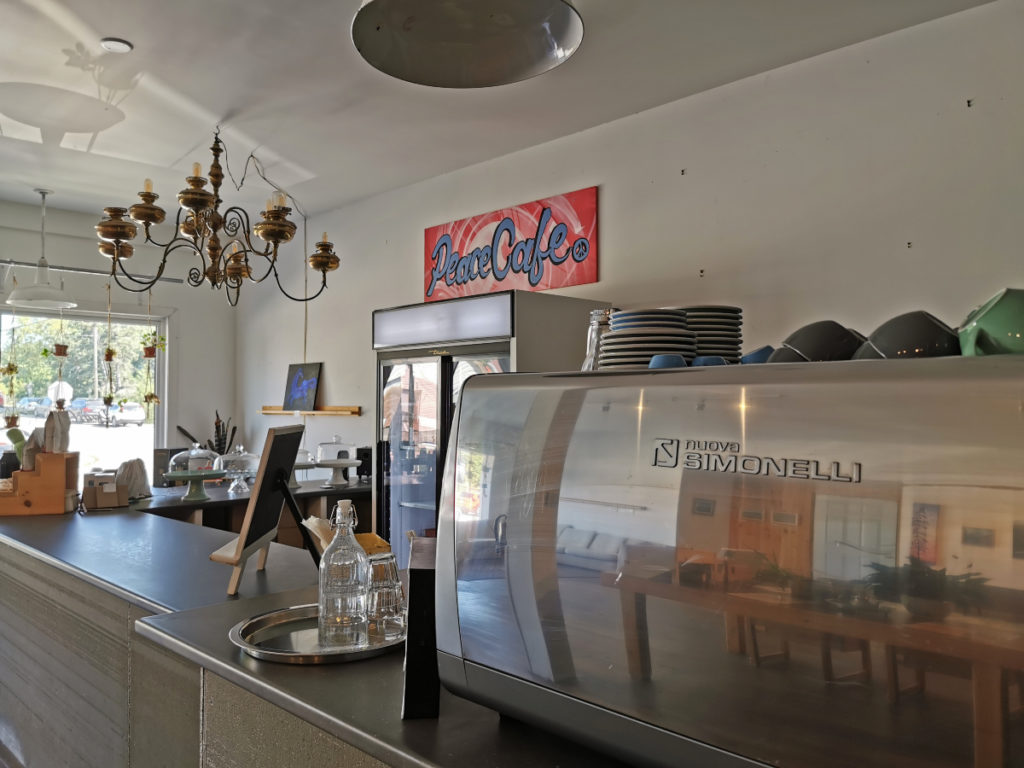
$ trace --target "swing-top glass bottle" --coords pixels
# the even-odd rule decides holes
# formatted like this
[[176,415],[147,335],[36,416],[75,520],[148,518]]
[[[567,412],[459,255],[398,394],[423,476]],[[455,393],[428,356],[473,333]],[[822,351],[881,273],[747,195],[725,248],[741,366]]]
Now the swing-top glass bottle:
[[370,565],[367,555],[355,538],[354,531],[358,521],[352,500],[343,499],[336,503],[332,517],[335,535],[322,554],[319,573],[319,642],[322,647],[360,647],[368,645],[367,598],[370,580]]

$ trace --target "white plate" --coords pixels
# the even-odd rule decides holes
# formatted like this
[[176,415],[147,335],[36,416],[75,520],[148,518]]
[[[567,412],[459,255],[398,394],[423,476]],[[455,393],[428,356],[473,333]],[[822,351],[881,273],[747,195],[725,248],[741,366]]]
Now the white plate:
[[611,319],[639,316],[673,316],[685,319],[685,313],[682,309],[672,308],[638,308],[640,309],[622,310],[617,311],[610,314]]
[[690,327],[685,323],[675,323],[658,321],[656,322],[616,323],[609,324],[610,330],[636,330],[664,328],[674,330],[685,330]]
[[618,322],[634,322],[652,320],[659,320],[685,322],[686,318],[685,314],[681,312],[658,314],[648,313],[637,313],[618,315],[611,315],[609,321],[613,323]]
[[689,327],[687,321],[679,321],[664,319],[654,319],[650,320],[621,321],[617,322],[613,321],[610,324],[611,329],[655,327],[685,328]]
[[635,338],[608,338],[606,335],[601,341],[601,347],[612,347],[631,344],[662,344],[685,345],[692,345],[696,343],[696,338],[661,336],[654,336]]
[[683,328],[676,328],[664,327],[635,328],[625,329],[614,329],[605,333],[601,338],[624,338],[632,336],[645,337],[656,336],[661,335],[675,337],[692,337],[695,335],[693,331]]
[[611,360],[636,357],[648,357],[659,354],[677,354],[685,356],[687,352],[693,354],[694,350],[681,350],[658,348],[660,349],[642,350],[633,350],[621,352],[602,353],[598,358],[600,360]]
[[742,314],[742,308],[733,306],[717,305],[696,305],[676,308],[687,313],[715,313]]

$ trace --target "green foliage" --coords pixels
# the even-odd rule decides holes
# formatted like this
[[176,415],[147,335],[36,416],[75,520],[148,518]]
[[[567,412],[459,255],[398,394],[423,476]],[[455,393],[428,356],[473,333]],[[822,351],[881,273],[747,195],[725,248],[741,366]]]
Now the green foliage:
[[961,574],[949,574],[945,568],[937,569],[931,567],[917,558],[911,557],[910,562],[898,567],[884,565],[876,562],[869,565],[873,572],[867,579],[878,599],[897,602],[904,596],[953,602],[963,610],[983,604],[984,595],[982,587],[989,579],[976,572],[969,572]]
[[[16,323],[14,355],[11,349],[11,314],[3,313],[0,337],[0,357],[5,365],[0,368],[0,376],[8,363],[17,362],[18,370],[13,393],[5,393],[16,400],[24,396],[45,396],[48,386],[57,379],[58,364],[62,363],[62,377],[73,389],[74,397],[99,397],[107,393],[109,376],[115,397],[142,402],[144,393],[151,389],[146,387],[146,362],[140,351],[143,335],[152,329],[152,325],[117,323],[112,324],[110,346],[118,353],[110,363],[103,362],[104,351],[107,346],[107,325],[105,320],[89,321],[64,318],[62,332],[59,318],[18,315],[12,320]],[[58,338],[69,346],[68,357],[56,359],[51,350],[48,355],[35,354],[32,350],[51,347]]]
[[755,580],[762,583],[771,584],[781,587],[787,587],[795,577],[793,573],[781,567],[775,557],[770,558],[763,553],[757,552],[759,562],[759,566],[755,576]]
[[166,337],[160,334],[155,330],[151,330],[143,334],[142,341],[143,346],[148,347],[154,347],[162,351],[166,351]]

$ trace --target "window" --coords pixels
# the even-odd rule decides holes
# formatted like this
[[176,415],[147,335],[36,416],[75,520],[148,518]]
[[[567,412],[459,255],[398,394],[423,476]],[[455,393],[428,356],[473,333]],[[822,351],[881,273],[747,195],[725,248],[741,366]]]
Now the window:
[[[140,318],[118,318],[109,324],[109,345],[115,353],[109,362],[104,359],[108,343],[108,322],[105,314],[75,312],[58,314],[20,310],[3,312],[0,316],[0,398],[7,425],[15,424],[27,435],[43,425],[57,398],[63,398],[72,421],[70,450],[79,453],[79,475],[98,467],[115,468],[128,459],[140,458],[145,462],[148,477],[152,477],[153,450],[162,412],[158,406],[145,400],[165,391],[162,352],[154,359],[144,357],[143,342],[145,333],[165,334],[166,321]],[[66,358],[54,355],[56,343],[67,344]],[[5,434],[0,434],[0,444],[10,444]],[[104,403],[105,395],[112,399],[109,406]],[[18,370],[10,376],[11,364]]]

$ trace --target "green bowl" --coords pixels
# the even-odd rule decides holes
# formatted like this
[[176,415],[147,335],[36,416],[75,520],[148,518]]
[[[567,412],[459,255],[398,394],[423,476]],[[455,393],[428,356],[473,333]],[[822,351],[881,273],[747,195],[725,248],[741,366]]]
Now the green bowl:
[[1006,288],[972,311],[961,324],[958,332],[962,356],[977,356],[1003,354],[1024,354],[1024,289]]

